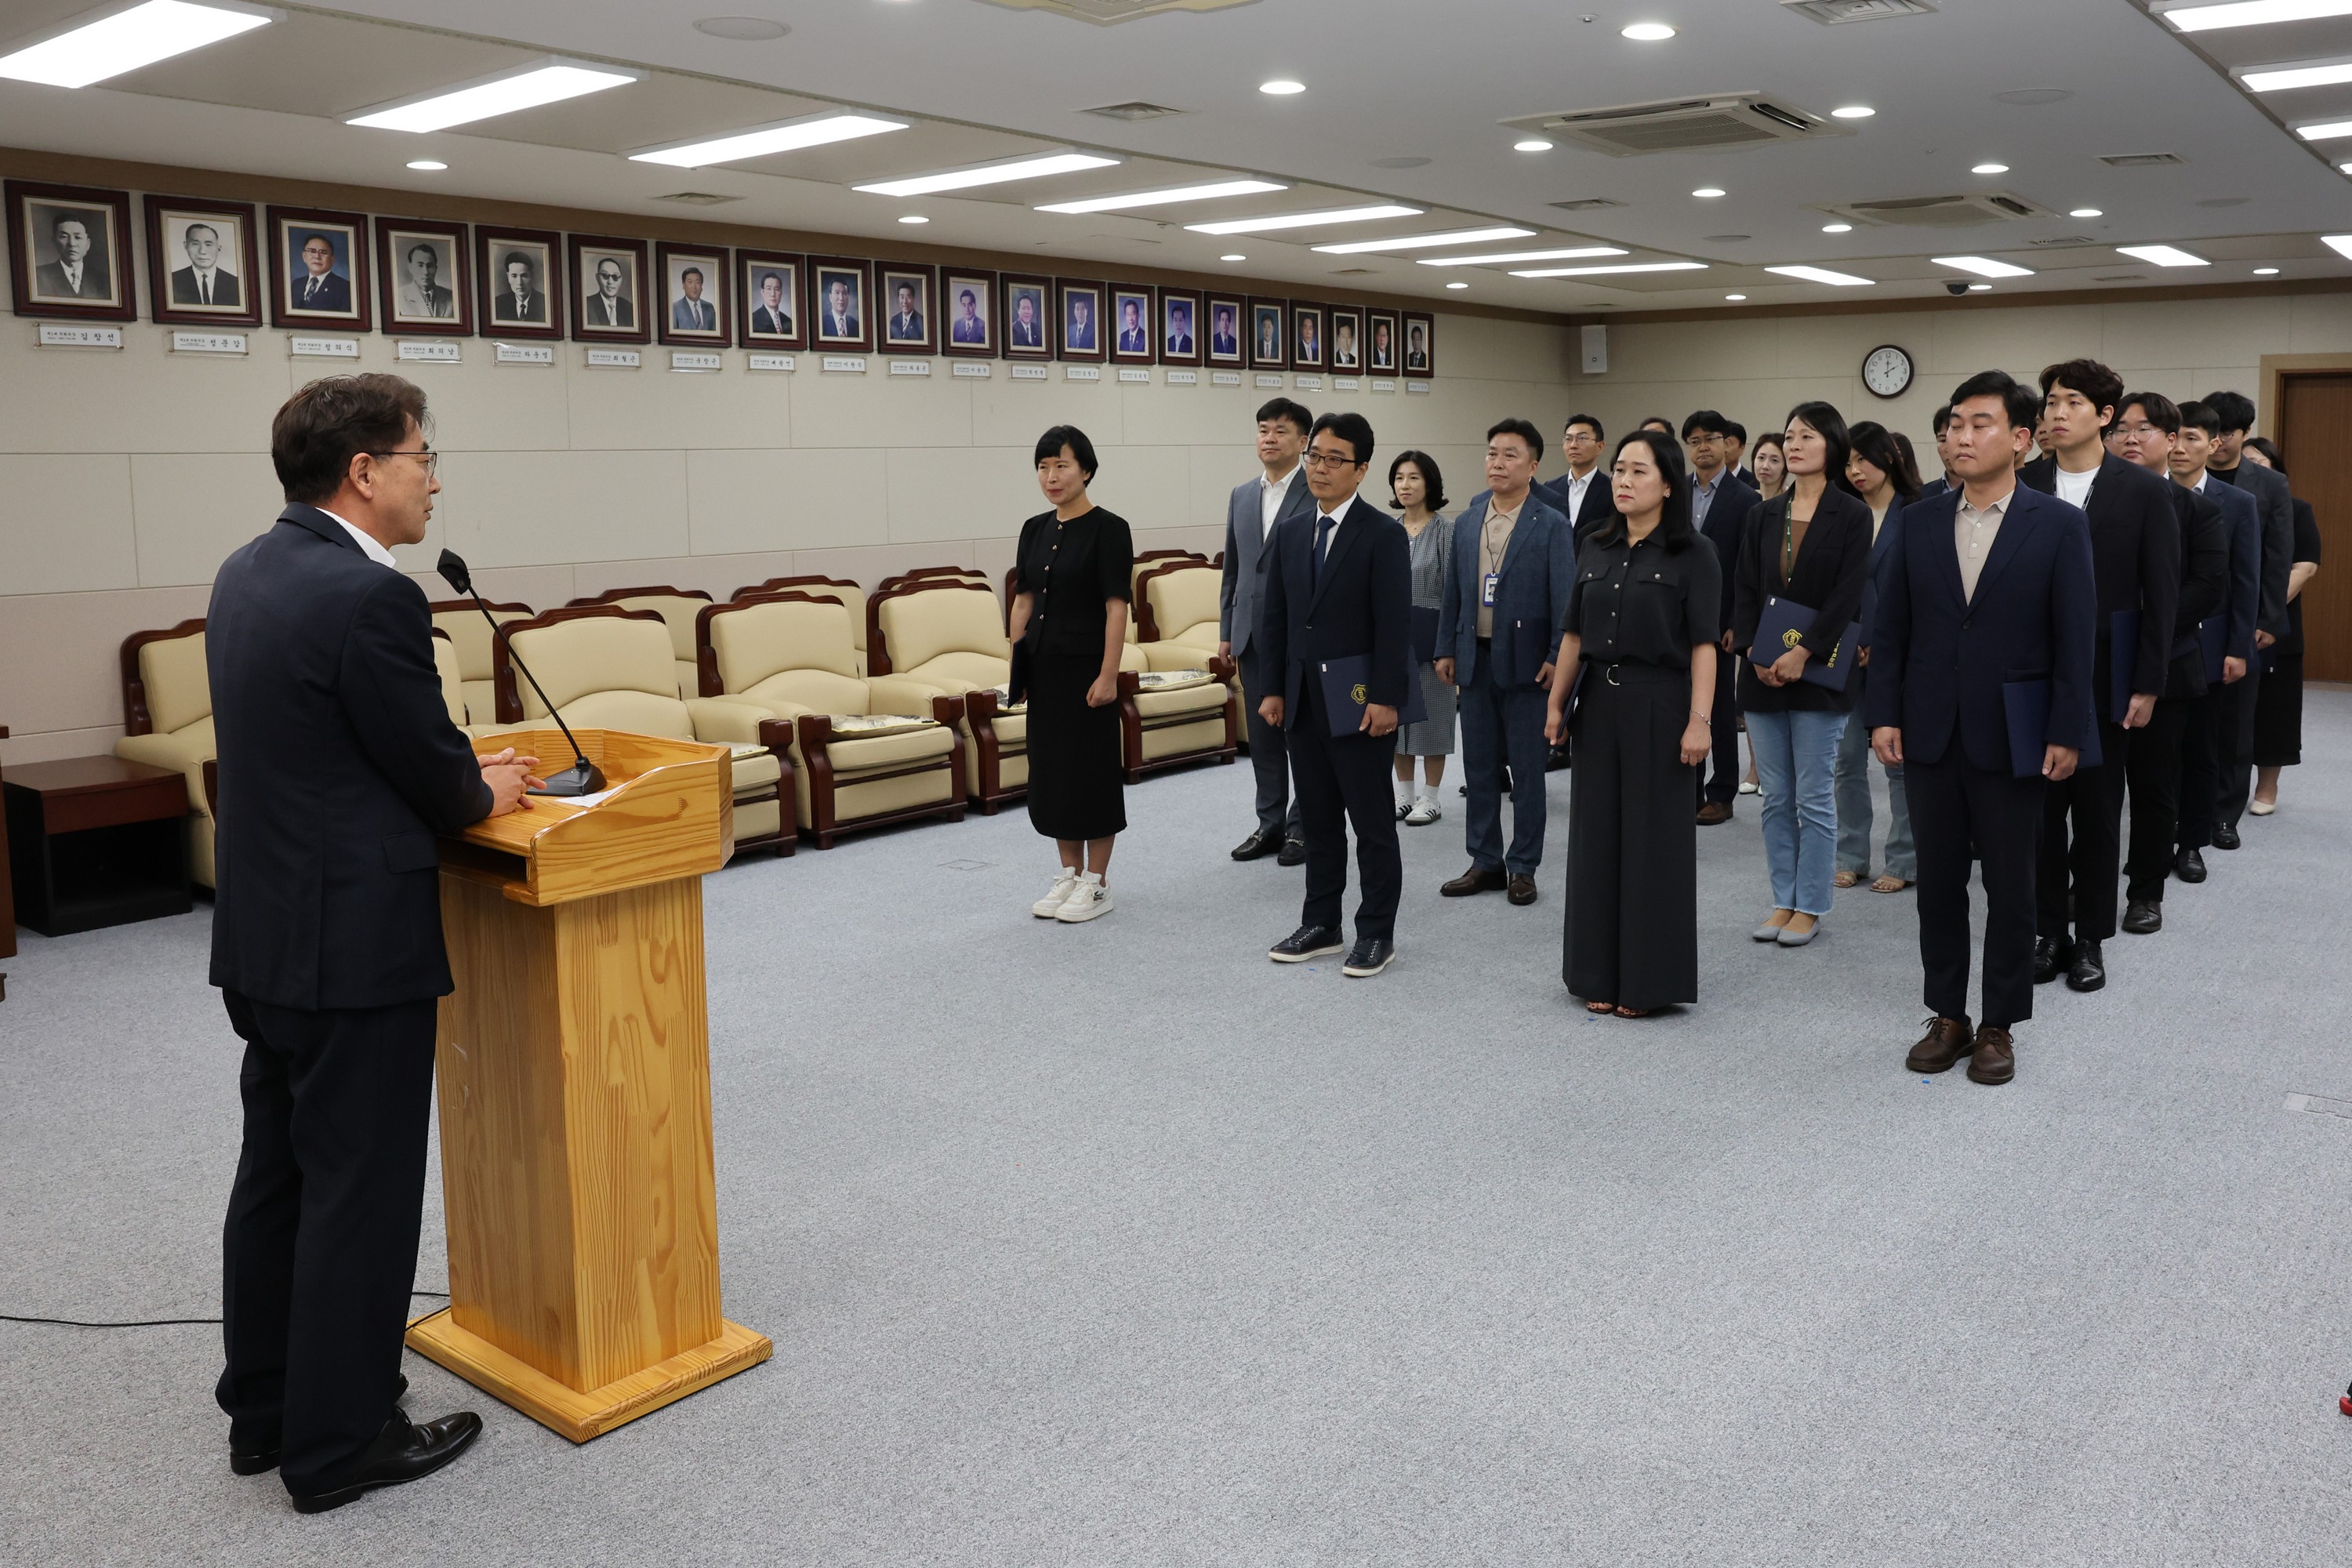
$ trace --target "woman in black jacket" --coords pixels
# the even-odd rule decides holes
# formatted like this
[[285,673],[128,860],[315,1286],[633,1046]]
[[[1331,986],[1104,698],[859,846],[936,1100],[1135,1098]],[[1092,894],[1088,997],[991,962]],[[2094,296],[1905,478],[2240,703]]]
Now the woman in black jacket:
[[[1836,837],[1834,784],[1836,753],[1853,700],[1839,680],[1823,683],[1824,672],[1838,672],[1840,644],[1860,614],[1872,543],[1872,510],[1853,493],[1846,471],[1851,446],[1846,425],[1833,405],[1811,401],[1791,411],[1783,437],[1790,482],[1783,493],[1758,506],[1744,536],[1735,587],[1733,647],[1743,650],[1738,693],[1759,769],[1763,831],[1776,908],[1753,938],[1791,947],[1810,944],[1830,906]],[[1771,635],[1759,643],[1759,625]]]

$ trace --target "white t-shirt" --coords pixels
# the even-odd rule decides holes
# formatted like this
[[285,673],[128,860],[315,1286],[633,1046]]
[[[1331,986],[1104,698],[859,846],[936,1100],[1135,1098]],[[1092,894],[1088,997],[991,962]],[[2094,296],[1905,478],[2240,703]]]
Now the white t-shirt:
[[2079,509],[2084,507],[2097,476],[2098,469],[2095,468],[2078,473],[2070,473],[2061,468],[2055,470],[2055,487],[2058,497]]

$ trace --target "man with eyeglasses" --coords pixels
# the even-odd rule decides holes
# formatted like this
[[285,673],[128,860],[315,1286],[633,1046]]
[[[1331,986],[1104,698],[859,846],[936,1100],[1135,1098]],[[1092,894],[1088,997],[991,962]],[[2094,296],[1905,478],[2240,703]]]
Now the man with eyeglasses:
[[585,322],[592,327],[614,330],[634,329],[634,301],[621,290],[625,277],[621,264],[614,258],[607,257],[599,260],[593,273],[597,286],[585,303]]
[[483,757],[450,721],[434,662],[428,602],[392,551],[425,540],[437,487],[422,391],[397,375],[332,376],[303,386],[276,415],[270,453],[288,503],[270,530],[230,556],[217,573],[206,620],[206,658],[218,755],[216,886],[210,976],[242,1041],[243,1144],[224,1231],[226,1363],[215,1396],[230,1419],[230,1468],[240,1476],[276,1470],[299,1511],[320,1512],[439,1469],[471,1444],[482,1423],[469,1411],[415,1425],[400,1410],[402,1340],[418,1251],[438,999],[454,988],[441,927],[436,837],[523,806],[536,760],[506,750]]

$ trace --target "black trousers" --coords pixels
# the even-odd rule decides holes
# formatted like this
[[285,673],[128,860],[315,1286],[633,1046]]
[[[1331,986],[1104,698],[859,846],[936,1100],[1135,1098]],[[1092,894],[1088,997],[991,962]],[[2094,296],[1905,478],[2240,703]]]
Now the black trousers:
[[[1548,819],[1546,720],[1549,694],[1538,686],[1505,688],[1496,684],[1487,639],[1478,639],[1479,656],[1470,684],[1457,689],[1460,742],[1466,797],[1465,841],[1475,869],[1533,876],[1542,859]],[[1501,833],[1501,795],[1507,771],[1511,788],[1513,834],[1507,851]]]
[[1334,737],[1329,731],[1321,697],[1312,678],[1302,685],[1301,710],[1287,740],[1307,856],[1302,924],[1339,929],[1347,879],[1348,828],[1354,827],[1361,896],[1356,917],[1357,937],[1392,940],[1403,879],[1391,784],[1396,734],[1373,737],[1351,731]]
[[1736,681],[1739,657],[1717,651],[1716,687],[1710,714],[1711,749],[1709,761],[1696,767],[1698,804],[1713,801],[1728,804],[1735,801],[1742,774],[1738,742],[1739,711],[1736,699]]
[[1245,731],[1256,785],[1255,807],[1258,830],[1279,833],[1286,839],[1301,838],[1298,803],[1292,798],[1286,733],[1283,728],[1267,724],[1258,711],[1258,705],[1268,691],[1260,650],[1254,644],[1240,655],[1237,661],[1243,689]]
[[2068,901],[2071,889],[2074,904],[2073,935],[2080,940],[2103,942],[2116,935],[2122,837],[2122,814],[2127,784],[2129,758],[2139,733],[2102,720],[2097,731],[2103,762],[2096,767],[2080,767],[2065,781],[2045,784],[2041,842],[2037,858],[2039,935],[2063,942],[2069,937]]
[[1918,855],[1917,897],[1925,1004],[1939,1017],[1966,1019],[1971,953],[1969,879],[1971,842],[1978,851],[1987,901],[1980,1023],[2005,1029],[2032,1016],[2036,863],[2046,781],[2038,773],[2021,779],[1970,764],[1956,734],[1942,758],[1931,764],[1906,757],[1905,780]]
[[1687,668],[1620,664],[1613,672],[1589,667],[1575,721],[1576,764],[1572,776],[1569,838],[1570,872],[1563,940],[1563,982],[1573,996],[1640,1009],[1696,1002],[1697,984],[1696,865],[1696,826],[1685,795],[1699,769],[1679,761],[1690,696]]
[[2214,816],[2218,822],[2236,823],[2244,813],[2251,795],[2255,747],[2255,717],[2264,677],[2257,655],[2244,678],[2223,688],[2221,704],[2218,773]]
[[2158,700],[2149,723],[2133,736],[2127,767],[2130,826],[2125,869],[2126,900],[2161,903],[2175,857],[2180,806],[2184,743],[2199,698]]
[[2216,684],[2202,697],[2189,700],[2183,732],[2177,828],[2179,851],[2209,847],[2216,817],[2220,784],[2221,736],[2225,687]]
[[418,1247],[435,1047],[436,1002],[427,999],[366,1010],[298,1011],[257,1003],[231,991],[223,995],[232,1025],[247,1044],[241,1076],[244,1142],[224,1229],[226,1366],[215,1391],[238,1447],[281,1447],[280,1479],[291,1493],[319,1492],[372,1441],[392,1413]]

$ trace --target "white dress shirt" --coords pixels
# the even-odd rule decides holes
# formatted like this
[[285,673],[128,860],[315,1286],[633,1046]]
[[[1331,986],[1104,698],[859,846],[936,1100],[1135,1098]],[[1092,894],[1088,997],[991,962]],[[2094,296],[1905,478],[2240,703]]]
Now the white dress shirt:
[[1599,473],[1598,463],[1580,479],[1571,472],[1568,479],[1568,519],[1572,527],[1576,521],[1587,491]]
[[1262,541],[1270,536],[1276,520],[1286,501],[1289,489],[1298,479],[1303,464],[1294,464],[1292,468],[1281,480],[1268,480],[1262,475],[1260,479],[1261,494]]
[[370,559],[385,567],[397,570],[397,563],[392,552],[373,537],[338,515],[320,508],[320,510],[341,526]]

